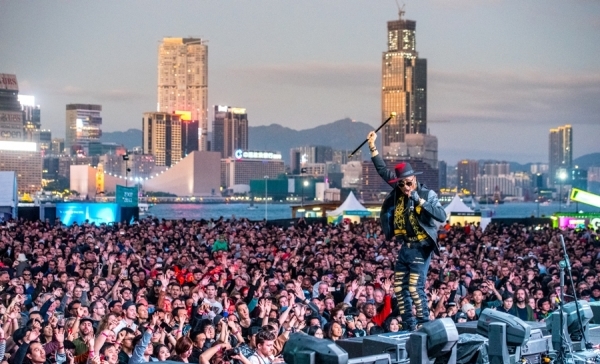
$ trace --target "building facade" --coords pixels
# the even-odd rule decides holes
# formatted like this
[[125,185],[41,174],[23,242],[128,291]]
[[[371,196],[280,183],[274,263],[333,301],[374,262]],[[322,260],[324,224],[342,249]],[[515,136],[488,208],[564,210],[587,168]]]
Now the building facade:
[[398,20],[388,22],[388,50],[382,55],[382,122],[395,113],[390,121],[382,130],[382,147],[384,155],[392,154],[390,150],[394,143],[404,143],[406,134],[419,133],[425,134],[427,130],[427,63],[425,59],[419,59],[416,49],[416,21],[403,19],[404,11],[400,11]]
[[70,155],[89,155],[89,143],[100,142],[102,121],[101,113],[102,109],[102,105],[82,104],[70,104],[66,106],[66,126],[65,149],[66,153]]
[[23,126],[25,138],[28,141],[32,141],[33,137],[32,134],[37,130],[41,130],[41,113],[40,106],[35,104],[35,97],[28,95],[19,95],[18,99],[21,104],[23,115]]
[[468,190],[472,195],[476,190],[476,179],[479,174],[479,162],[476,160],[460,160],[457,165],[457,186],[459,190],[464,189]]
[[557,176],[559,169],[563,169],[570,170],[573,166],[573,138],[571,125],[566,125],[556,128],[550,129],[549,140],[549,173],[550,185],[553,186],[558,185]]
[[0,141],[0,171],[12,171],[16,172],[17,178],[17,186],[19,194],[27,193],[31,194],[40,191],[42,187],[42,173],[43,167],[42,156],[36,142],[12,141]]
[[162,112],[149,112],[143,114],[143,154],[149,154],[154,156],[156,166],[163,166],[170,167],[178,162],[182,159],[182,140],[181,123],[179,115]]
[[171,114],[182,111],[190,113],[190,120],[198,122],[199,149],[203,151],[207,150],[208,134],[208,47],[203,39],[195,38],[164,38],[159,46],[158,55],[158,92],[157,111]]
[[21,109],[21,105],[18,99],[18,84],[16,75],[12,74],[0,74],[0,140],[13,141],[24,141],[23,128],[23,113]]
[[225,188],[230,188],[236,185],[249,185],[251,180],[262,179],[266,176],[272,179],[277,177],[285,172],[285,166],[284,162],[281,158],[281,154],[270,152],[243,152],[239,151],[234,158],[221,159],[221,186]]
[[213,151],[221,153],[222,158],[230,158],[234,156],[236,150],[248,150],[248,119],[246,109],[220,105],[214,106],[214,116],[212,134],[212,142],[211,147]]
[[484,164],[483,171],[484,169],[484,174],[488,176],[493,176],[506,175],[510,174],[510,164],[507,162],[485,162]]

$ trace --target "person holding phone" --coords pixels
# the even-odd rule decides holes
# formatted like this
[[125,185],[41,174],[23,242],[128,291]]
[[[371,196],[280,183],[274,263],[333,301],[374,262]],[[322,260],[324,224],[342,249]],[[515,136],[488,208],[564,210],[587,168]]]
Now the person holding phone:
[[[416,172],[409,163],[405,162],[398,163],[393,170],[388,169],[383,159],[378,153],[375,143],[377,136],[373,130],[367,136],[373,164],[378,173],[393,189],[386,197],[382,206],[380,218],[383,232],[388,242],[393,239],[402,244],[396,262],[394,278],[394,290],[403,324],[405,330],[414,331],[418,325],[429,321],[429,310],[424,286],[431,259],[431,253],[435,251],[437,255],[441,257],[437,240],[438,236],[435,221],[443,224],[446,220],[446,213],[439,201],[436,193],[417,181],[417,176],[423,172]],[[416,318],[413,314],[413,304],[416,309]]]

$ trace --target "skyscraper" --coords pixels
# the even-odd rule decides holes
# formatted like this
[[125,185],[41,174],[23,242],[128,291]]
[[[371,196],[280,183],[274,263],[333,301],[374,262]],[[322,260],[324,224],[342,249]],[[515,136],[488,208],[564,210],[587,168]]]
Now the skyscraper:
[[102,120],[100,113],[102,110],[102,105],[82,104],[70,104],[66,106],[66,127],[65,150],[67,154],[80,154],[89,155],[89,142],[99,142],[102,134],[101,130]]
[[36,130],[39,130],[41,127],[41,113],[40,106],[35,104],[35,97],[28,95],[22,95],[21,93],[18,97],[23,113],[23,126],[25,134],[27,140],[31,141]]
[[182,140],[181,123],[179,115],[169,113],[155,112],[148,112],[143,114],[143,154],[150,154],[154,156],[156,166],[163,166],[170,167],[180,161],[182,157]]
[[397,113],[382,130],[382,137],[383,155],[390,154],[394,148],[391,144],[404,142],[405,134],[418,133],[427,133],[426,121],[427,109],[426,103],[427,99],[427,59],[419,59],[416,49],[416,21],[403,19],[404,11],[400,11],[398,20],[388,22],[388,51],[383,53],[382,62],[382,121],[386,120],[393,112]]
[[479,173],[479,164],[477,160],[463,160],[458,162],[457,167],[457,186],[459,190],[464,189],[468,190],[472,194],[474,194],[476,190],[476,179]]
[[212,151],[220,152],[222,158],[226,158],[233,157],[237,149],[248,150],[248,121],[246,109],[242,108],[237,108],[220,105],[214,107],[213,133]]
[[573,166],[573,151],[572,130],[571,125],[566,125],[556,128],[550,129],[549,140],[549,176],[550,184],[553,185],[559,184],[557,174],[558,170],[561,169],[570,170]]
[[194,38],[164,38],[159,47],[158,58],[158,97],[157,112],[175,113],[182,111],[190,112],[192,121],[198,120],[199,125],[199,149],[203,151],[207,150],[208,122],[207,114],[208,110],[208,47],[202,39]]

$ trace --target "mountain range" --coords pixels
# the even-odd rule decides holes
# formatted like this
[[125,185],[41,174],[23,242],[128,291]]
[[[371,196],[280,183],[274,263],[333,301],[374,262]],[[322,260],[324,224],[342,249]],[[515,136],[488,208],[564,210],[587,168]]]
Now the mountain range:
[[[285,162],[289,165],[289,148],[307,145],[322,145],[329,146],[336,150],[345,150],[352,151],[365,140],[367,134],[374,128],[370,125],[362,122],[355,122],[350,119],[343,119],[334,122],[309,129],[301,130],[296,130],[276,124],[264,126],[249,127],[249,150],[266,151],[280,151]],[[142,145],[142,131],[138,129],[130,129],[123,132],[104,132],[101,139],[102,142],[111,142],[124,145],[128,150]],[[572,162],[584,170],[592,166],[600,166],[600,153],[590,153],[577,158]],[[532,163],[522,164],[515,162],[509,162],[511,172],[524,171],[529,172]],[[363,156],[368,155],[368,148],[366,144],[362,149]]]

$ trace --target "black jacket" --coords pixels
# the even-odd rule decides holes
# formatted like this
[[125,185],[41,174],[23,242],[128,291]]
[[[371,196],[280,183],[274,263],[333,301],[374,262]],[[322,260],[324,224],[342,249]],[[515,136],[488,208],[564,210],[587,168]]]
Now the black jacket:
[[[420,197],[426,201],[417,211],[417,219],[420,225],[425,231],[435,244],[433,249],[437,255],[440,255],[439,248],[437,241],[437,227],[435,221],[442,223],[446,221],[446,213],[438,199],[437,195],[434,191],[430,190],[424,185],[419,183],[417,187],[417,191]],[[394,184],[387,182],[396,179],[395,172],[388,169],[380,155],[371,158],[378,173],[393,189],[386,197],[381,209],[380,218],[383,232],[388,241],[394,236],[393,231],[393,218],[396,205],[401,193],[402,193],[395,183]]]

